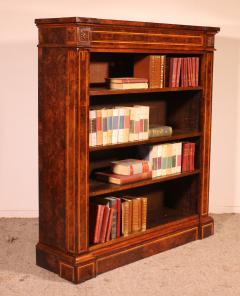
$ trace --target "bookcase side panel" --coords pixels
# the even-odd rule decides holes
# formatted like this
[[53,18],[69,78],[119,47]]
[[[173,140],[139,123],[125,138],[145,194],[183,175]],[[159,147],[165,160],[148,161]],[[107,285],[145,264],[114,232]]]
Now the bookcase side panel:
[[76,147],[77,155],[76,164],[77,162],[77,181],[76,204],[77,218],[76,222],[77,234],[76,249],[77,253],[81,253],[87,251],[89,246],[88,232],[89,226],[88,222],[89,218],[89,171],[89,100],[89,51],[82,49],[81,50],[77,50],[78,54],[78,68],[77,109]]
[[201,144],[201,159],[200,164],[201,168],[201,187],[199,203],[199,212],[200,216],[208,216],[209,198],[209,188],[210,166],[210,157],[211,135],[211,122],[212,100],[212,88],[213,66],[213,52],[207,52],[203,55],[202,66],[202,71],[201,71],[203,90],[202,102],[201,113],[201,129],[203,133]]
[[39,240],[40,242],[65,251],[65,232],[66,210],[65,212],[66,203],[65,199],[66,193],[66,169],[65,165],[66,159],[66,101],[65,103],[67,90],[66,83],[67,75],[66,71],[67,61],[67,50],[60,48],[39,48]]

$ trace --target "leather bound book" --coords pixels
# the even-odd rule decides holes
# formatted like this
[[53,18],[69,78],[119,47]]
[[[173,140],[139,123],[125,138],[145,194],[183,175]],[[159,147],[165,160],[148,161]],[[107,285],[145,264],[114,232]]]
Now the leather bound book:
[[170,66],[169,83],[169,87],[178,87],[177,78],[177,72],[178,62],[179,64],[178,58],[170,58]]
[[141,231],[145,231],[146,230],[147,222],[147,197],[141,197],[141,203],[142,201],[141,210]]
[[115,197],[107,197],[106,200],[109,200],[109,204],[110,208],[114,211],[112,211],[113,213],[111,229],[110,234],[111,232],[111,239],[115,239],[117,236],[117,219],[118,213],[117,202],[117,198]]
[[109,219],[110,209],[108,206],[104,206],[104,210],[103,217],[102,225],[100,235],[100,242],[103,243],[106,241],[106,237],[108,224]]
[[121,209],[121,200],[120,198],[116,198],[117,202],[117,237],[120,237],[121,235],[121,214],[122,216]]
[[[91,238],[94,238],[89,240],[94,242],[95,244],[100,242],[100,236],[102,225],[103,219],[103,215],[105,206],[103,205],[90,204],[90,218],[91,224],[89,225],[93,225],[90,228],[90,238]],[[92,237],[91,232],[93,235],[93,237]],[[94,228],[93,226],[94,224]],[[92,232],[91,230],[92,228]]]
[[164,55],[164,57],[160,55],[148,55],[143,58],[139,59],[136,59],[135,63],[134,64],[134,76],[137,77],[142,77],[148,79],[149,83],[149,88],[160,88],[164,86],[165,66],[166,57]]
[[130,201],[123,198],[122,199],[121,203],[122,209],[122,235],[125,236],[129,235],[129,224],[130,220],[129,222],[130,208]]
[[112,208],[110,208],[109,217],[107,227],[106,233],[106,237],[105,241],[109,241],[111,237],[112,240],[113,238],[111,236],[111,232],[112,228],[113,220],[114,211],[116,211]]
[[96,172],[95,175],[97,179],[102,181],[114,184],[120,185],[127,184],[143,180],[152,178],[152,173],[150,170],[149,172],[137,174],[129,176],[125,176],[116,174],[114,174],[107,172]]

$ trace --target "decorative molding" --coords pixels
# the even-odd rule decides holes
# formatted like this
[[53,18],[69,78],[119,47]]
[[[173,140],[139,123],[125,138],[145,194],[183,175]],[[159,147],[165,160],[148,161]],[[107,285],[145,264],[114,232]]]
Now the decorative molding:
[[83,47],[87,47],[90,46],[91,42],[91,29],[87,27],[78,27],[77,30],[77,35],[78,45]]

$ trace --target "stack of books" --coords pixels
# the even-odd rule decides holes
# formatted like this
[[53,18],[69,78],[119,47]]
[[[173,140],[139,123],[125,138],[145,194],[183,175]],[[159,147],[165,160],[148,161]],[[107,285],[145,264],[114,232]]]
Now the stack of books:
[[94,146],[115,144],[128,142],[133,141],[147,140],[149,136],[149,106],[136,105],[131,107],[118,107],[107,109],[108,108],[90,110],[89,119],[89,134],[89,143],[90,147]]
[[149,88],[161,88],[165,87],[166,65],[166,56],[164,55],[148,55],[144,57],[136,59],[134,65],[134,76],[137,77],[142,77],[148,79],[149,84]]
[[169,81],[169,87],[194,87],[198,86],[199,74],[199,57],[175,57],[170,59]]
[[90,202],[90,241],[95,244],[99,243],[103,243],[110,240],[115,239],[121,236],[121,235],[126,236],[132,233],[146,230],[147,218],[147,197],[137,197],[127,196],[122,198],[116,197],[109,197],[99,198],[94,201]]
[[95,173],[95,177],[99,180],[110,183],[120,185],[126,184],[152,178],[152,168],[150,162],[146,161],[147,160],[129,159],[124,159],[126,160],[112,161],[110,164],[110,168],[105,171],[96,171]]
[[118,90],[120,89],[124,90],[125,89],[147,89],[148,87],[148,79],[143,78],[131,77],[121,77],[117,78],[107,78],[106,81],[109,88],[112,89]]
[[145,147],[140,147],[139,150],[140,153],[143,158],[151,163],[152,169],[152,177],[154,178],[155,177],[164,176],[181,172],[182,154],[182,143],[180,142],[178,143],[170,143],[166,144],[156,145]]
[[182,172],[194,171],[195,167],[195,143],[187,142],[189,143],[183,143],[183,148],[182,165]]

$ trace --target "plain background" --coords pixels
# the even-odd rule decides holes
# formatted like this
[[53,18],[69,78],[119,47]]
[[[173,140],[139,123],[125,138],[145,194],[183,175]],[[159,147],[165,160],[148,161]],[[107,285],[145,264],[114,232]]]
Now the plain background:
[[37,118],[37,29],[33,22],[35,18],[74,16],[146,21],[193,25],[220,26],[222,31],[216,36],[216,48],[214,70],[212,142],[211,172],[210,187],[210,212],[218,213],[225,212],[240,212],[240,183],[238,179],[240,172],[240,159],[238,154],[240,142],[240,123],[239,119],[240,87],[240,2],[236,0],[221,1],[215,0],[188,1],[184,0],[161,1],[150,0],[146,1],[132,0],[115,1],[111,0],[91,0],[87,1],[79,0],[48,1],[12,0],[5,1],[0,0],[0,83],[1,87],[0,108],[0,217],[37,217],[38,213]]

